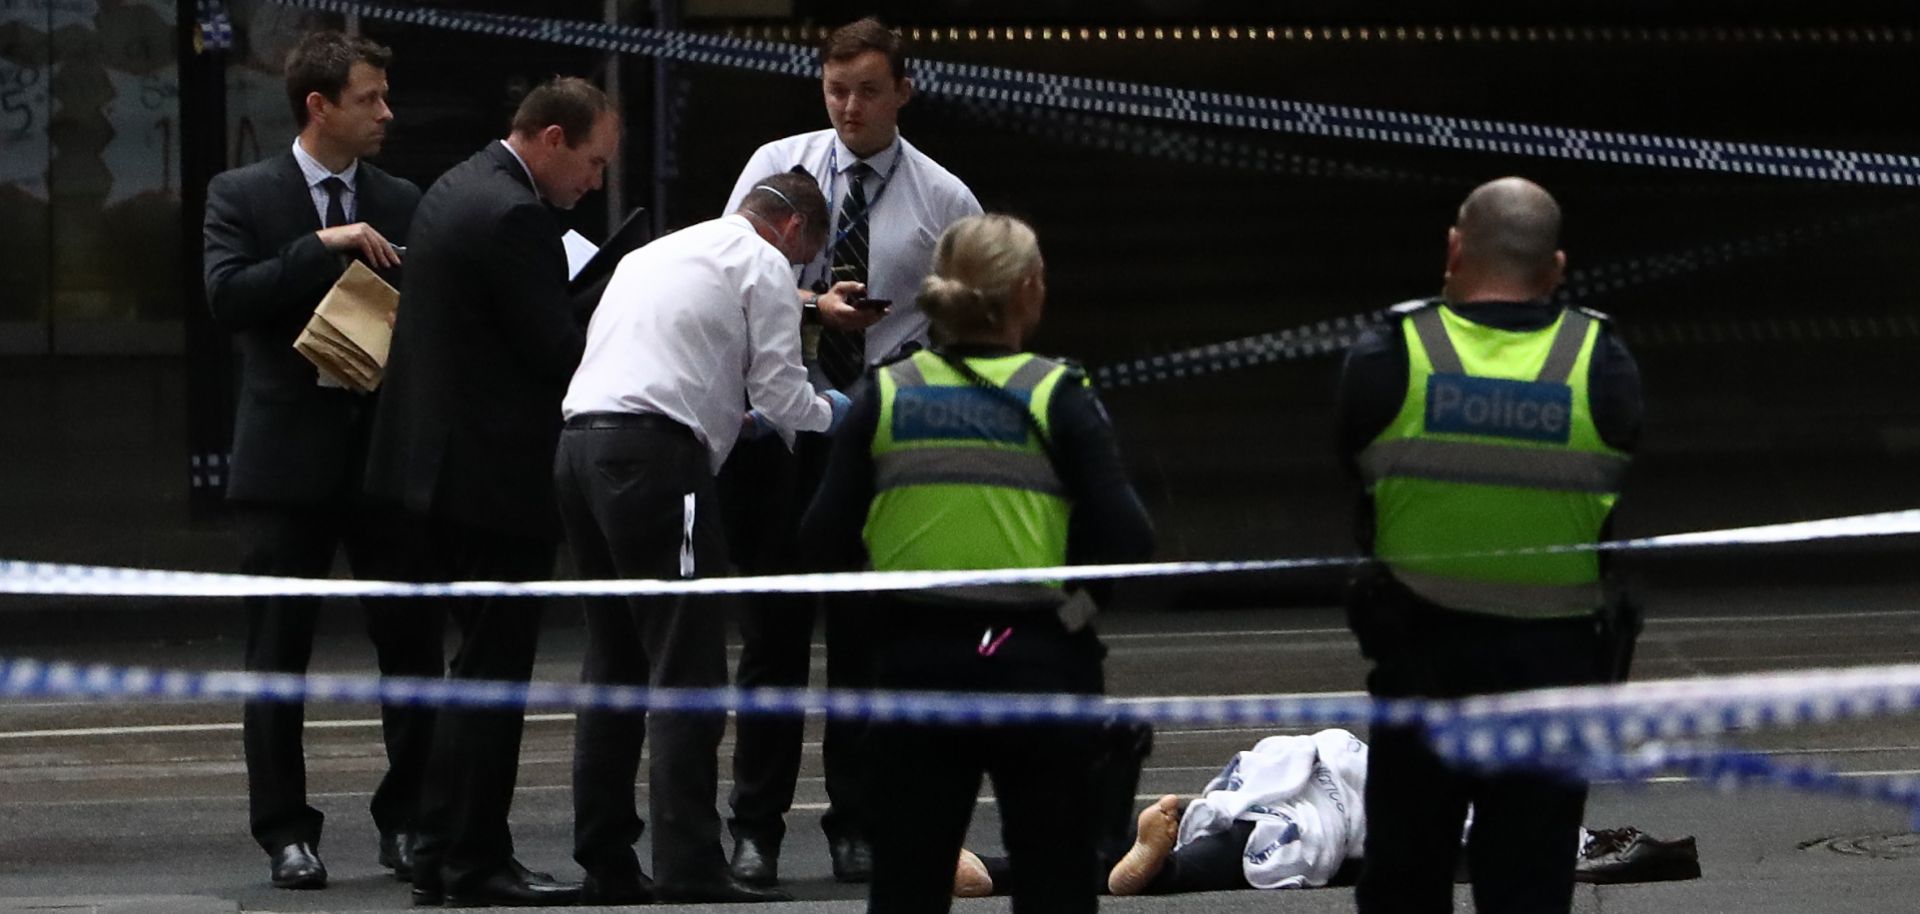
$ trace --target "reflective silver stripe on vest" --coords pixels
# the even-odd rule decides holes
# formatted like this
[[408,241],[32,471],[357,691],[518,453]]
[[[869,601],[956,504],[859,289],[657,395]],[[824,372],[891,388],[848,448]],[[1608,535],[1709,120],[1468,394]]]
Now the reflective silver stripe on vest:
[[1604,603],[1604,591],[1598,582],[1574,585],[1528,584],[1522,583],[1475,581],[1430,574],[1391,567],[1394,577],[1420,597],[1447,608],[1484,612],[1502,615],[1535,617],[1574,616],[1597,611]]
[[1584,344],[1587,332],[1592,320],[1589,316],[1580,311],[1569,309],[1565,313],[1537,379],[1541,383],[1567,384]]
[[[1566,309],[1536,381],[1543,383],[1567,384],[1581,351],[1593,319],[1579,310]],[[1445,328],[1439,307],[1429,307],[1413,314],[1411,320],[1427,354],[1428,360],[1434,372],[1442,374],[1466,374],[1461,360]]]
[[1030,491],[1058,497],[1065,497],[1065,490],[1046,454],[973,447],[908,447],[889,451],[875,456],[877,493],[909,485],[952,484],[982,485]]
[[1377,441],[1361,453],[1359,462],[1363,479],[1370,485],[1391,477],[1545,490],[1607,494],[1620,492],[1629,461],[1624,457],[1608,454],[1417,438]]
[[1010,376],[1004,387],[1009,390],[1018,391],[1032,391],[1058,366],[1050,360],[1035,357],[1030,359],[1014,372]]
[[1445,329],[1440,306],[1435,306],[1415,312],[1410,319],[1426,352],[1429,363],[1435,372],[1445,374],[1465,374],[1463,365]]

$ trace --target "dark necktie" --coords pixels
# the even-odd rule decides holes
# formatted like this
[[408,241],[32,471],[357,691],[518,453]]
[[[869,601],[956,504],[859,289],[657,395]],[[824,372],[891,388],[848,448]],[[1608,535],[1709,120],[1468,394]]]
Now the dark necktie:
[[[865,283],[869,281],[868,200],[864,180],[873,170],[865,163],[856,163],[847,170],[848,190],[835,235],[840,239],[832,251],[831,282],[836,283],[850,281]],[[863,331],[842,331],[829,327],[823,327],[818,358],[822,370],[832,387],[844,390],[860,377],[866,363]]]
[[344,207],[344,193],[347,186],[343,180],[335,176],[329,176],[319,183],[326,192],[328,197],[324,228],[328,228],[346,224],[347,220]]

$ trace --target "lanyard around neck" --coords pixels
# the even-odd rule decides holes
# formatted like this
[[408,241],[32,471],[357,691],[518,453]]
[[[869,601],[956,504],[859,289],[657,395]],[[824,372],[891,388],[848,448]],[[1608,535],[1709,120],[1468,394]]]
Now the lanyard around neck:
[[[871,198],[867,202],[861,218],[866,218],[878,204],[890,185],[904,158],[903,140],[897,136],[894,148],[894,158]],[[828,181],[827,199],[831,205],[837,198],[839,173],[837,163],[837,154],[840,144],[837,140],[829,144],[829,157],[827,165]],[[828,254],[844,240],[853,227],[851,223],[846,227],[838,230],[826,250]],[[844,213],[844,204],[840,208]]]

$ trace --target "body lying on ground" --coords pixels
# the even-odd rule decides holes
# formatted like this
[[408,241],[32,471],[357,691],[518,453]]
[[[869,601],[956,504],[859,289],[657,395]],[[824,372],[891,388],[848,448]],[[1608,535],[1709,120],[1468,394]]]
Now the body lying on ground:
[[[1200,796],[1182,805],[1178,796],[1166,795],[1139,813],[1131,846],[1100,861],[1108,892],[1115,895],[1160,894],[1215,890],[1303,888],[1350,884],[1358,873],[1366,831],[1363,798],[1367,771],[1367,744],[1346,730],[1328,729],[1309,736],[1273,736],[1238,754],[1206,786]],[[1700,873],[1694,838],[1661,840],[1629,826],[1621,829],[1583,829],[1576,879],[1593,884],[1697,879]],[[1003,893],[1017,877],[1003,858],[982,858],[963,850],[956,869],[954,894],[965,898]]]

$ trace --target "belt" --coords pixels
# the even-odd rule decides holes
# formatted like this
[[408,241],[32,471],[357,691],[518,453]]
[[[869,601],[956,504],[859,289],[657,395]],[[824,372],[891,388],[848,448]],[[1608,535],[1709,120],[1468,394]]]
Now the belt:
[[565,429],[649,429],[661,431],[676,431],[691,434],[691,430],[681,422],[662,415],[650,413],[588,412],[574,415],[565,421]]

